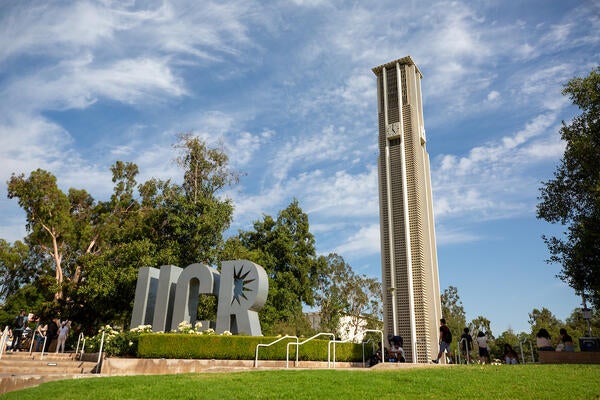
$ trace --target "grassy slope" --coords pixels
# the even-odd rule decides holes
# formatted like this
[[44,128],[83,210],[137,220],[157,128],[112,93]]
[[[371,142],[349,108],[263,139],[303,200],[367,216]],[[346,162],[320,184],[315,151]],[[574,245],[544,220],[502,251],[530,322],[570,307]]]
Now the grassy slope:
[[459,366],[448,368],[349,371],[345,370],[304,370],[258,371],[231,373],[209,373],[161,376],[108,377],[97,379],[83,379],[52,382],[33,388],[5,394],[0,399],[33,399],[52,398],[81,400],[88,399],[338,399],[479,399],[557,399],[564,400],[587,399],[600,399],[600,365],[520,365],[516,366]]

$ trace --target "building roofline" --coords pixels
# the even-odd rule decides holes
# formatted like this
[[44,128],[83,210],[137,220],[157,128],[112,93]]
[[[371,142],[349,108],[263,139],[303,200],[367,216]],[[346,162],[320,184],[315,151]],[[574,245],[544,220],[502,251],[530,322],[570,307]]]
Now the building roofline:
[[373,73],[376,75],[384,68],[388,68],[393,67],[398,63],[402,65],[414,65],[415,68],[421,77],[422,78],[424,77],[423,76],[421,72],[417,66],[409,55],[409,56],[404,57],[373,68],[372,69]]

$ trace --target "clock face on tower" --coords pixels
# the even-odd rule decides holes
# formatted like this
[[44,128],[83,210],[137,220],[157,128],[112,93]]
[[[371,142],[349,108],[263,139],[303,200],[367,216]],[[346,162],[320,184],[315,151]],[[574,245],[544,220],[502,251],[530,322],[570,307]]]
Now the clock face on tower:
[[386,128],[386,135],[388,138],[392,138],[400,136],[400,126],[399,122],[395,122],[395,123],[388,124]]

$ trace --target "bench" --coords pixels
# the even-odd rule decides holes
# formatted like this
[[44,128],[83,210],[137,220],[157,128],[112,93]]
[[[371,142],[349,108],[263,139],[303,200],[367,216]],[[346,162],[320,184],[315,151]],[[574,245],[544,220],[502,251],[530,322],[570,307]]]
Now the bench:
[[543,351],[539,351],[539,362],[542,364],[600,364],[600,352],[585,352]]

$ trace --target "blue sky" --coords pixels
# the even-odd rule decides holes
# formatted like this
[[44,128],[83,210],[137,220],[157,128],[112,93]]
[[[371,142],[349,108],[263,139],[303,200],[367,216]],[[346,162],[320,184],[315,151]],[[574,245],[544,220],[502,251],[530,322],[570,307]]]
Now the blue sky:
[[587,75],[600,60],[600,7],[596,1],[383,1],[371,2],[310,0],[268,1],[45,1],[0,0],[0,237],[13,241],[25,236],[24,215],[14,200],[6,199],[6,182],[12,173],[26,173],[40,167],[55,173],[62,188],[86,188],[97,199],[107,199],[112,188],[109,166],[117,160],[134,161],[140,168],[139,182],[151,177],[180,179],[181,174],[173,163],[175,134],[190,131],[213,145],[223,144],[235,169],[246,173],[239,184],[227,191],[236,206],[232,235],[266,214],[274,216],[296,197],[309,216],[319,253],[338,252],[360,273],[380,277],[380,253],[377,178],[377,131],[376,80],[371,68],[409,54],[421,70],[425,121],[431,165],[441,288],[457,286],[469,320],[481,314],[491,320],[494,334],[509,329],[528,331],[528,312],[545,306],[563,320],[580,302],[571,289],[554,277],[560,267],[546,265],[547,251],[540,237],[560,230],[534,218],[540,181],[550,179],[564,148],[558,133],[562,121],[568,121],[578,112],[561,93],[562,85],[572,77]]

